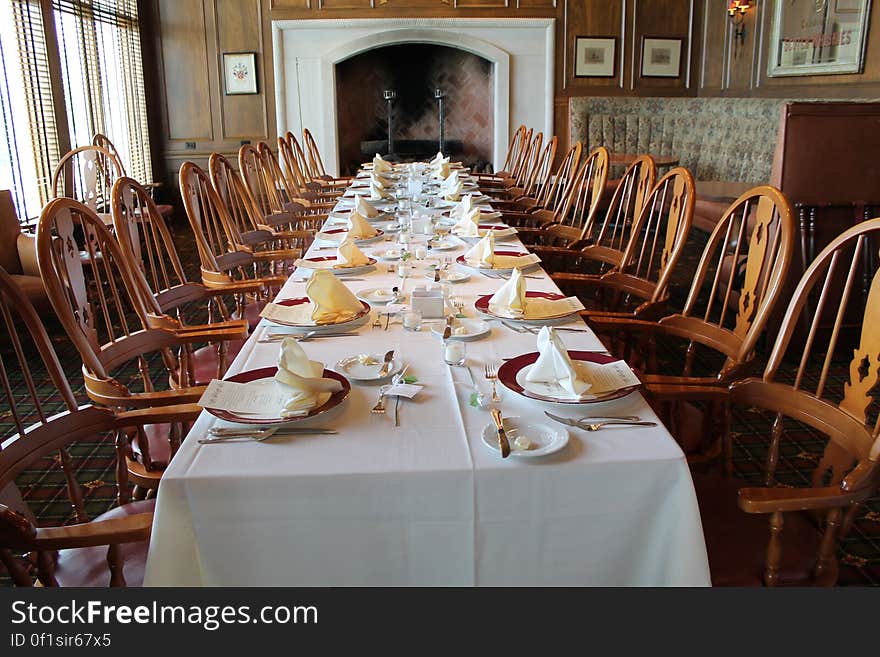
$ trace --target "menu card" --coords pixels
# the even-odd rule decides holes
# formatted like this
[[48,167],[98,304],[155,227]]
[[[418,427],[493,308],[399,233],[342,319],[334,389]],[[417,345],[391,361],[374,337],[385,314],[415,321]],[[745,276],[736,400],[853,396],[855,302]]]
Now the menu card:
[[260,316],[269,320],[282,322],[287,324],[306,325],[315,325],[312,315],[314,308],[314,303],[311,301],[294,306],[286,306],[270,302],[266,304],[260,313]]
[[[200,407],[222,410],[241,415],[280,417],[281,411],[290,397],[291,389],[286,386],[277,385],[274,379],[269,379],[263,384],[254,385],[220,380],[215,379],[211,381],[198,402]],[[304,410],[293,415],[306,415],[310,411]],[[287,412],[286,417],[291,416]]]
[[522,256],[512,256],[500,255],[496,253],[493,256],[493,269],[512,269],[515,267],[524,267],[541,262],[540,258],[535,254],[530,254]]
[[578,361],[578,365],[583,375],[583,379],[591,384],[589,395],[596,395],[609,393],[623,388],[640,385],[639,379],[625,361],[619,360],[604,364],[585,361]]
[[538,319],[558,316],[578,312],[585,309],[584,304],[576,297],[575,296],[555,300],[537,297],[528,297],[526,302],[524,318],[528,319]]

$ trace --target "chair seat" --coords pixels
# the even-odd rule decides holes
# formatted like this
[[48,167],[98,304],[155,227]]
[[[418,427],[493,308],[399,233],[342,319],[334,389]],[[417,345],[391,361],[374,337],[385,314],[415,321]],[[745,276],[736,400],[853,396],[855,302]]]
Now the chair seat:
[[[746,513],[739,508],[737,502],[739,488],[746,486],[745,482],[716,475],[694,473],[693,478],[699,504],[710,567],[712,583],[716,586],[762,586],[767,545],[770,537],[769,515]],[[784,517],[782,558],[779,584],[784,585],[810,584],[821,537],[805,513],[786,513]]]
[[[213,379],[217,378],[218,373],[219,353],[216,345],[208,345],[196,350],[193,355],[195,379],[195,385],[206,385]],[[227,342],[227,362],[231,362],[238,354],[241,350],[245,342],[244,340],[237,340]]]
[[[110,573],[107,562],[108,546],[66,549],[59,551],[55,575],[60,586],[69,587],[107,587],[110,582]],[[124,561],[123,572],[127,586],[134,587],[142,586],[149,544],[147,539],[146,541],[121,544]],[[152,512],[155,507],[155,499],[133,502],[121,507],[116,507],[94,519],[95,521],[126,517],[135,514]]]
[[141,441],[141,434],[134,434],[131,439],[131,450],[135,460],[145,466],[149,465],[149,470],[162,470],[168,467],[171,456],[171,450],[169,438],[171,424],[151,424],[143,426],[143,433],[146,438],[149,450],[150,464],[145,464]]
[[[244,307],[243,318],[246,319],[248,323],[249,331],[253,331],[259,323],[261,319],[260,314],[265,306],[267,301],[258,301],[249,303]],[[232,318],[237,319],[242,318],[238,313],[234,313]]]

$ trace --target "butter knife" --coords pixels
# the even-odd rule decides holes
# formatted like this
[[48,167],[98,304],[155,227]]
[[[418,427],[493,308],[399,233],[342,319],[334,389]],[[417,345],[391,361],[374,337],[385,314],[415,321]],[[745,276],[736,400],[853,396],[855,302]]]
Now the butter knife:
[[507,458],[510,453],[510,445],[503,427],[502,417],[500,409],[496,408],[491,409],[491,414],[497,430],[499,447],[502,458]]

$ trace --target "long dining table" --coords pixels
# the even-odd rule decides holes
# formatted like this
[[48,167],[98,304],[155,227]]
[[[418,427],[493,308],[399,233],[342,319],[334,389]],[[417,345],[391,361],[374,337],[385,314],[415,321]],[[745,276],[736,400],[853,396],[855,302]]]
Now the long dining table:
[[[707,556],[692,479],[683,453],[662,423],[652,427],[614,427],[591,432],[555,424],[570,433],[563,450],[539,458],[502,457],[482,440],[483,429],[492,422],[489,411],[473,403],[473,388],[467,368],[444,363],[441,341],[426,321],[420,331],[405,330],[398,318],[375,327],[372,317],[355,330],[357,334],[300,342],[310,358],[332,369],[339,360],[363,353],[383,353],[393,348],[422,389],[412,400],[400,400],[398,427],[392,413],[372,414],[379,387],[353,381],[350,396],[333,410],[297,424],[337,429],[338,434],[277,436],[262,442],[199,444],[213,425],[226,424],[206,411],[200,415],[165,472],[159,488],[145,581],[148,586],[702,586],[710,584]],[[600,405],[560,406],[522,397],[498,383],[503,416],[552,425],[544,410],[573,419],[590,414],[636,415],[648,420],[657,418],[639,392]],[[492,392],[483,368],[536,349],[536,336],[492,320],[490,335],[467,343],[467,364],[481,392]],[[277,365],[280,343],[259,342],[260,338],[281,328],[263,319],[229,368],[229,374]],[[451,294],[465,302],[464,315],[476,318],[475,298],[496,291],[505,281],[472,271],[469,280],[451,285]],[[586,330],[558,332],[568,349],[603,351],[599,340],[576,315],[555,325]],[[382,262],[347,284],[353,291],[400,284],[397,276]],[[279,292],[278,298],[304,297],[306,272],[298,268]],[[559,292],[551,278],[538,267],[529,272],[528,290]],[[382,240],[361,248],[369,255],[385,251],[392,245]],[[406,282],[407,290],[431,281],[418,270]],[[307,253],[326,255],[327,244],[317,240]],[[449,259],[466,251],[464,242],[454,250],[434,254]],[[514,238],[502,246],[524,247]]]

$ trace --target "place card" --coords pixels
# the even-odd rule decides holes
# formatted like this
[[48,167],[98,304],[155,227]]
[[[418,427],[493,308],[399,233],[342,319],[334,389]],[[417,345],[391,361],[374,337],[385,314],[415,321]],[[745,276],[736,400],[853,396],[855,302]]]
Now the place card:
[[[277,385],[273,378],[269,380],[264,384],[256,385],[214,379],[208,385],[198,402],[200,407],[226,411],[240,415],[278,415],[291,395],[291,389],[285,386]],[[293,415],[308,415],[308,410],[304,410]]]
[[395,396],[404,397],[411,400],[423,387],[423,386],[412,384],[401,383],[399,384],[392,385],[385,389],[383,394],[386,396]]
[[584,374],[584,379],[591,384],[589,395],[599,395],[630,387],[639,385],[640,381],[625,361],[619,360],[604,364],[585,361],[578,361],[578,366]]

